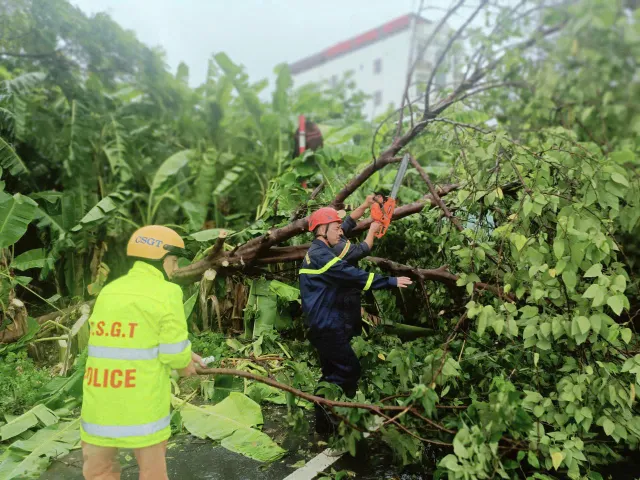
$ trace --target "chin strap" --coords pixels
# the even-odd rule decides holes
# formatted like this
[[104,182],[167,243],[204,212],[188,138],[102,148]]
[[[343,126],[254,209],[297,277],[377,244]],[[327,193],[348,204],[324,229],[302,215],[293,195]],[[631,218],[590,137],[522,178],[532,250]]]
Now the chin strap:
[[[328,244],[328,238],[326,234],[328,229],[328,225],[324,225],[324,233],[320,234],[320,233],[315,234],[315,238],[324,238],[327,242]],[[318,231],[319,232],[319,228]]]

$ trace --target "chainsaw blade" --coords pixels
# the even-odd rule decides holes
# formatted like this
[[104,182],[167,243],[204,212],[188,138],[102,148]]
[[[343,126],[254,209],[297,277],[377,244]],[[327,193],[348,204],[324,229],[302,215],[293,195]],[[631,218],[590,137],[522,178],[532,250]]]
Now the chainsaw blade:
[[408,153],[406,153],[403,158],[400,165],[391,191],[390,198],[397,199],[397,194],[401,185],[407,170],[410,157]]

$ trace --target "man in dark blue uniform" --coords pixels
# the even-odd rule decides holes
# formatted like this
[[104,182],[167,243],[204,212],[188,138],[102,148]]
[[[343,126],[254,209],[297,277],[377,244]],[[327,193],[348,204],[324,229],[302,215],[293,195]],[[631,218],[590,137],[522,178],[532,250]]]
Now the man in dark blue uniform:
[[[373,222],[370,227],[366,237],[364,241],[359,243],[353,243],[347,239],[347,235],[356,227],[358,221],[372,205],[375,200],[375,195],[368,195],[364,203],[350,213],[342,223],[341,227],[344,234],[336,245],[332,249],[335,255],[339,257],[354,267],[359,267],[359,260],[369,255],[373,246],[375,235],[379,228],[379,224]],[[362,298],[361,289],[357,288],[346,288],[341,291],[340,300],[342,306],[340,307],[343,312],[349,312],[345,320],[346,322],[347,333],[350,339],[360,334],[362,330]],[[368,297],[369,301],[373,302],[373,295],[370,290],[363,293]]]
[[[352,336],[353,311],[345,308],[341,298],[345,289],[357,288],[363,291],[388,288],[405,288],[413,282],[407,277],[388,277],[366,272],[355,267],[335,255],[333,249],[343,238],[342,222],[336,210],[326,206],[313,213],[309,220],[309,229],[316,237],[305,257],[300,272],[300,283],[302,306],[309,329],[308,338],[319,354],[322,372],[322,376],[320,380],[336,384],[341,387],[347,396],[351,397],[355,395],[361,371],[359,361],[349,342]],[[316,432],[321,433],[332,433],[334,428],[333,422],[321,407],[316,406]],[[375,232],[379,225],[372,225],[371,229]]]

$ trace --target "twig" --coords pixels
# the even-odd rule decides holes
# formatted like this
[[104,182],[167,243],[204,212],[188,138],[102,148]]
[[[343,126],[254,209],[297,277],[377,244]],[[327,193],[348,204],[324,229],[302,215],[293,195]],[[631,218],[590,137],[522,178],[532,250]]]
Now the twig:
[[[431,72],[427,85],[425,93],[425,98],[424,119],[428,118],[429,106],[429,97],[432,85],[436,72],[443,62],[446,55],[455,41],[459,38],[462,33],[476,16],[479,12],[488,2],[488,0],[481,0],[479,5],[467,19],[463,25],[454,33],[438,58]],[[458,7],[462,2],[461,2],[455,7]]]
[[428,174],[417,161],[413,156],[410,156],[410,160],[412,164],[416,169],[429,188],[430,193],[432,197],[448,219],[453,223],[461,233],[464,229],[460,223],[459,219],[453,216],[451,212],[446,205],[442,200],[438,194]]
[[431,426],[432,426],[437,429],[455,436],[456,432],[455,431],[448,429],[445,427],[432,420],[425,417],[418,412],[417,413],[416,409],[412,409],[411,414],[415,416]]
[[438,378],[441,373],[446,362],[446,357],[449,347],[449,345],[455,336],[458,330],[467,317],[467,312],[465,312],[460,318],[445,343],[443,347],[443,351],[441,363],[437,371],[432,380],[432,388],[434,388],[436,384]]

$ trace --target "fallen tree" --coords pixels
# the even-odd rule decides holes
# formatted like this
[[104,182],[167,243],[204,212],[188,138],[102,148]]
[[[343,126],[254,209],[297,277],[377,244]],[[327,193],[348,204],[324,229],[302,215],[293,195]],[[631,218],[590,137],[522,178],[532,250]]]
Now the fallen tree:
[[[373,431],[406,463],[418,462],[425,442],[445,447],[438,455],[438,473],[454,479],[561,475],[573,478],[599,478],[595,469],[640,442],[640,418],[637,411],[640,364],[631,297],[637,294],[633,244],[619,241],[638,234],[640,191],[634,171],[638,149],[635,118],[640,114],[628,95],[637,91],[635,25],[616,2],[521,2],[502,9],[497,2],[475,2],[459,30],[444,32],[446,20],[468,5],[459,0],[428,33],[429,41],[417,45],[399,109],[390,113],[374,133],[350,109],[352,98],[337,97],[349,125],[315,154],[286,160],[282,128],[307,100],[286,95],[287,69],[280,70],[274,104],[264,107],[240,70],[222,55],[215,58],[224,75],[220,82],[213,71],[203,91],[208,103],[184,104],[184,110],[171,112],[171,118],[194,117],[183,112],[207,112],[209,122],[193,136],[156,135],[160,132],[188,132],[194,124],[173,123],[165,130],[146,117],[142,125],[128,123],[129,116],[102,110],[97,102],[87,109],[70,105],[63,113],[70,119],[78,118],[78,130],[70,120],[48,122],[80,134],[94,118],[110,118],[109,124],[94,126],[101,133],[76,146],[67,134],[51,151],[73,152],[55,164],[97,166],[97,172],[108,171],[113,178],[91,177],[86,192],[101,186],[100,200],[58,198],[56,191],[37,195],[39,228],[52,239],[51,259],[19,254],[6,269],[14,292],[32,291],[46,298],[38,280],[31,285],[14,273],[38,265],[56,265],[56,291],[69,292],[61,305],[99,289],[106,275],[102,264],[118,265],[113,253],[137,224],[157,222],[184,228],[188,245],[205,256],[177,272],[173,280],[185,285],[189,318],[206,330],[217,324],[223,332],[225,307],[237,332],[262,311],[255,302],[242,319],[243,299],[270,283],[256,278],[248,295],[245,278],[265,276],[287,283],[294,298],[297,264],[305,254],[306,216],[319,205],[345,206],[390,183],[399,155],[412,153],[412,166],[401,189],[393,226],[367,261],[394,275],[408,275],[418,280],[415,290],[376,293],[377,319],[368,338],[357,337],[352,344],[364,367],[358,402],[343,401],[337,389],[323,399],[308,393],[315,388],[314,360],[302,342],[284,343],[272,329],[260,329],[252,340],[227,339],[235,346],[232,363],[255,373],[215,369],[207,374],[234,375],[261,382],[334,410],[343,420],[338,441],[352,443]],[[409,342],[383,333],[375,325],[391,326],[411,318],[417,323],[430,321],[429,334]],[[444,33],[423,90],[414,95],[413,72],[437,32]],[[460,43],[474,47],[453,86],[436,81],[451,66],[446,59]],[[37,321],[64,333],[35,341],[65,341],[73,328],[55,323],[58,316],[75,319],[74,310],[62,309]],[[471,27],[484,11],[498,12],[491,36]],[[166,160],[139,184],[129,179],[160,155]],[[96,205],[69,227],[68,205]],[[8,202],[29,219],[29,202],[3,196],[0,201]],[[281,361],[263,369],[266,348]],[[18,160],[1,158],[3,168],[21,169]],[[152,98],[173,98],[183,85],[164,96],[144,90]],[[148,150],[168,137],[171,149]],[[39,130],[40,122],[31,122],[19,135]],[[222,224],[238,229],[226,235],[213,228]],[[75,282],[74,274],[84,268],[91,276]],[[366,230],[371,220],[360,221],[353,235]],[[128,142],[131,165],[121,161]],[[540,23],[537,27],[523,20],[532,14]],[[326,103],[317,102],[313,108],[326,114]],[[27,111],[47,111],[34,102]],[[6,90],[11,96],[27,80]],[[192,148],[175,153],[175,143]],[[125,104],[125,113],[141,106]],[[230,100],[231,85],[239,95]]]

